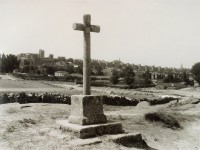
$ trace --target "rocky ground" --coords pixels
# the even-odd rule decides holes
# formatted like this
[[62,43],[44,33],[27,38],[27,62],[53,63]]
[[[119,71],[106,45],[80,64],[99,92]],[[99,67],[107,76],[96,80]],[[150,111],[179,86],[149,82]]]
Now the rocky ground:
[[[102,88],[93,87],[92,90],[93,94],[104,95],[113,94],[136,98],[139,97],[149,97],[147,98],[171,95],[172,96],[180,96],[181,98],[179,102],[175,101],[162,105],[151,106],[146,102],[142,102],[135,106],[112,106],[104,105],[104,112],[109,120],[118,121],[122,122],[125,131],[131,133],[141,133],[144,139],[150,147],[163,150],[195,150],[200,149],[200,103],[198,103],[200,88],[193,88],[193,87],[180,90],[162,90],[154,88],[150,88],[137,90],[126,90],[100,87]],[[15,103],[13,104],[4,104],[0,105],[0,149],[5,150],[20,149],[18,150],[37,149],[46,149],[51,150],[58,149],[62,150],[67,149],[127,149],[135,149],[132,147],[126,147],[109,141],[109,135],[101,136],[96,139],[89,139],[94,140],[93,144],[88,145],[84,145],[85,142],[77,138],[70,133],[62,132],[56,124],[56,120],[68,118],[70,110],[70,105],[64,104],[21,104]],[[63,93],[67,92],[81,94],[82,87],[76,85],[72,85],[64,83],[52,82],[30,81],[19,80],[8,77],[1,76],[0,83],[0,94],[6,92],[19,92],[26,91],[28,92],[32,91],[37,92],[59,92]],[[155,122],[150,122],[145,119],[145,113],[160,112],[170,114],[176,118],[181,125],[181,129],[171,129],[161,123]]]

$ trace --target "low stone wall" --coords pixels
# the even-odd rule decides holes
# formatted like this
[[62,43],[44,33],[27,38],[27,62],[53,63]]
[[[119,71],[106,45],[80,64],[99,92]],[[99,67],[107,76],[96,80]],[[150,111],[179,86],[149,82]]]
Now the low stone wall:
[[[71,104],[71,95],[54,94],[50,93],[44,93],[40,94],[36,93],[28,93],[23,92],[19,93],[6,93],[1,96],[0,97],[0,104],[9,103],[19,102],[20,104],[27,103],[54,103]],[[169,97],[154,99],[149,99],[145,98],[139,99],[131,99],[126,97],[115,95],[111,95],[109,96],[103,96],[103,104],[119,106],[136,106],[139,102],[144,101],[146,101],[150,103],[150,105],[155,105],[169,103],[170,101],[177,100],[177,98]]]
[[149,105],[159,105],[169,103],[169,102],[174,100],[178,100],[180,98],[166,97],[164,98],[160,98],[147,101],[151,104]]
[[41,94],[33,93],[27,93],[23,92],[21,93],[16,93],[18,94],[12,93],[10,93],[6,94],[8,93],[2,94],[4,95],[0,97],[1,101],[0,103],[8,103],[19,102],[20,104],[27,103],[58,103],[67,104],[71,104],[71,96],[64,95],[58,94],[53,94],[45,93]]
[[125,106],[136,106],[139,102],[138,100],[132,99],[127,98],[122,96],[112,95],[114,96],[103,96],[103,103],[109,105]]

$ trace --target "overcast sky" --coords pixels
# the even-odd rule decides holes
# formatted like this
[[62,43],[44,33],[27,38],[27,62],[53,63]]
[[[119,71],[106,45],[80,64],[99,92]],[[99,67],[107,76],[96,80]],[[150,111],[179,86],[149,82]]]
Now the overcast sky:
[[200,0],[0,0],[0,53],[9,53],[16,54],[28,52],[32,53],[36,53],[41,49],[45,50],[45,55],[47,56],[52,53],[55,57],[60,56],[79,58],[83,58],[83,32],[72,30],[72,23],[82,23],[83,14],[91,14],[92,20],[92,24],[101,26],[101,33],[91,33],[91,44],[92,58],[112,61],[120,58],[123,62],[127,62],[136,64],[175,67],[180,67],[182,63],[184,67],[190,67],[195,63],[200,61]]

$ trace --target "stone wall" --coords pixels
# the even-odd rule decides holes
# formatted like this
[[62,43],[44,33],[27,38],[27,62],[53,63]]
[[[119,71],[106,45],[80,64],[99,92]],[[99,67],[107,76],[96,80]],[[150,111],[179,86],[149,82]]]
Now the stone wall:
[[[19,102],[20,104],[27,103],[55,103],[70,104],[71,106],[71,95],[54,94],[50,93],[44,93],[40,94],[36,93],[27,93],[23,92],[21,93],[6,93],[2,95],[0,95],[0,104],[9,103]],[[161,98],[149,99],[145,98],[137,99],[131,99],[126,97],[114,95],[110,95],[112,96],[103,96],[103,104],[119,106],[136,106],[139,102],[146,101],[150,103],[150,105],[155,105],[168,103],[171,101],[179,99],[177,98],[169,97]]]

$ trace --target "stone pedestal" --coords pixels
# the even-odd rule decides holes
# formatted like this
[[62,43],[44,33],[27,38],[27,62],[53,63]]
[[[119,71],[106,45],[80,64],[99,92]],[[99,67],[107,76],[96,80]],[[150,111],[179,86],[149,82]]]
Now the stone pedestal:
[[106,134],[117,134],[125,132],[122,129],[122,124],[119,122],[109,122],[101,124],[85,125],[81,126],[83,125],[69,123],[67,120],[58,120],[57,123],[62,131],[70,132],[77,136],[78,137],[83,139],[88,138],[94,137]]
[[101,123],[106,123],[107,121],[107,119],[103,112],[103,107],[102,100],[103,100],[101,96],[83,95],[73,95],[71,98],[71,113],[68,119],[69,123],[77,124],[81,125],[85,125]]
[[57,123],[58,124],[60,129],[66,131],[74,133],[77,137],[82,138],[86,138],[93,137],[105,134],[114,134],[123,133],[122,124],[119,122],[107,122],[107,119],[103,112],[103,105],[102,100],[103,102],[103,98],[102,96],[82,95],[73,95],[71,98],[71,113],[68,119],[69,120],[58,120]]

